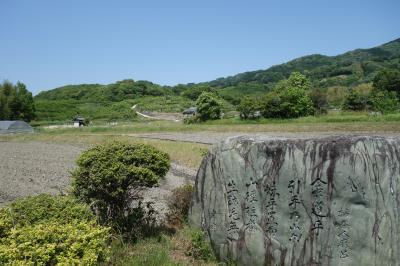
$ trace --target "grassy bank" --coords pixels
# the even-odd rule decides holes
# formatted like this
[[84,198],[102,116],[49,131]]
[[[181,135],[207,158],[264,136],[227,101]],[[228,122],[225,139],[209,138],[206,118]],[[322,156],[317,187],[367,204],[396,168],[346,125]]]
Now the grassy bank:
[[161,132],[197,132],[201,131],[222,132],[400,132],[400,114],[391,114],[374,116],[367,113],[351,112],[346,113],[333,113],[321,116],[304,117],[295,119],[272,119],[242,120],[235,118],[216,120],[198,124],[183,124],[182,122],[162,121],[140,121],[128,123],[121,123],[116,126],[104,125],[95,125],[84,128],[62,128],[50,129],[39,127],[37,131],[52,134],[65,134],[72,133],[76,134],[91,133],[138,133]]
[[137,266],[147,265],[150,266],[158,266],[163,265],[167,266],[190,265],[205,266],[222,265],[224,264],[218,264],[213,256],[210,257],[206,260],[194,257],[190,255],[190,250],[193,243],[191,237],[194,231],[187,226],[172,235],[167,235],[163,234],[159,236],[140,240],[139,242],[133,245],[124,243],[117,239],[115,240],[111,246],[112,258],[111,265],[122,266],[128,265]]

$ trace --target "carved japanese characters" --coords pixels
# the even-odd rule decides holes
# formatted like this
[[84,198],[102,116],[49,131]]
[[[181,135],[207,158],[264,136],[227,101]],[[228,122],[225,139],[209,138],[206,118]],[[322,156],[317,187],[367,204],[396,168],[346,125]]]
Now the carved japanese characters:
[[208,233],[214,250],[218,257],[223,260],[237,261],[240,265],[400,265],[400,139],[396,138],[346,136],[308,139],[279,139],[243,136],[229,139],[215,146],[204,159],[197,176],[190,217],[191,223],[203,228]]

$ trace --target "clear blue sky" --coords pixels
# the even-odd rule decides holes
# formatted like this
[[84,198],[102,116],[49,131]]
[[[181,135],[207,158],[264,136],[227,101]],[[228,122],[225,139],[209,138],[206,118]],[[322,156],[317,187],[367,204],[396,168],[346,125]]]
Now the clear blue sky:
[[74,0],[0,0],[0,80],[22,81],[35,93],[68,84],[91,83],[107,84],[121,79],[148,80],[165,85],[205,81],[246,71],[262,69],[302,56],[315,53],[334,55],[357,48],[369,48],[400,37],[400,0],[313,0],[272,0],[157,0],[128,1]]

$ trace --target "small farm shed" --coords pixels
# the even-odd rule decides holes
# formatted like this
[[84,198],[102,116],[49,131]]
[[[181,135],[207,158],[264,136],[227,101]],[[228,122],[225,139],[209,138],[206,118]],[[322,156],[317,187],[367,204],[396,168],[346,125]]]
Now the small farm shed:
[[79,127],[84,126],[85,122],[85,119],[82,117],[76,117],[76,119],[75,117],[73,121],[74,123],[74,127]]
[[20,133],[33,133],[33,128],[27,123],[23,121],[0,121],[0,134]]
[[183,115],[187,116],[185,117],[191,116],[195,116],[197,112],[197,107],[191,107],[183,111]]

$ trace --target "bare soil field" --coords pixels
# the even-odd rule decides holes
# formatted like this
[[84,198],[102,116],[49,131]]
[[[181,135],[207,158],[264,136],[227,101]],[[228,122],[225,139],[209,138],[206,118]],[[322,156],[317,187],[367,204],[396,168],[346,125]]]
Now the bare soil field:
[[67,192],[70,183],[69,179],[70,175],[69,171],[73,170],[76,159],[83,149],[74,146],[34,142],[28,143],[6,142],[0,142],[0,206],[21,197],[43,193],[56,194],[62,192]]
[[[75,165],[75,161],[79,155],[86,147],[81,147],[65,144],[55,144],[43,142],[0,142],[0,208],[14,200],[22,197],[44,193],[54,194],[67,193],[70,188],[70,171],[74,169]],[[155,209],[162,214],[167,210],[166,202],[166,198],[174,188],[188,182],[193,182],[196,171],[176,164],[172,164],[171,168],[164,179],[160,181],[159,186],[142,192],[146,201],[155,201]]]

